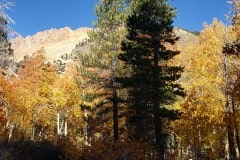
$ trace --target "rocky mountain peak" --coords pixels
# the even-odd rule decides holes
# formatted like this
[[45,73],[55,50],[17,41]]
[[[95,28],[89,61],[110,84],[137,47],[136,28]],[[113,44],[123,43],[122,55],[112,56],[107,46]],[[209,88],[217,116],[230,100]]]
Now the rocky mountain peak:
[[60,59],[61,55],[66,54],[72,53],[72,49],[74,49],[76,45],[77,44],[87,38],[87,33],[92,29],[90,28],[81,28],[74,30],[68,27],[63,27],[65,28],[56,29],[52,29],[36,33],[35,35],[31,36],[27,36],[26,38],[20,37],[18,37],[12,40],[11,41],[14,52],[15,60],[19,61],[23,60],[24,56],[32,56],[33,53],[41,49],[42,48],[44,48],[46,53],[46,58],[51,62],[57,59]]

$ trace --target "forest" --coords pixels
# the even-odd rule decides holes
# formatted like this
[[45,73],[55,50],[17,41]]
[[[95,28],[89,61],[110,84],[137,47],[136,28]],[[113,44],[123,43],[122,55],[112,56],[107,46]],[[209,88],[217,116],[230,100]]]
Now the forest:
[[14,51],[11,46],[8,36],[12,30],[8,27],[11,20],[5,12],[13,3],[6,1],[0,6],[0,148],[0,158],[4,159],[25,160],[191,160],[236,160],[240,158],[240,54],[240,0],[232,0],[228,17],[229,26],[215,19],[209,24],[205,24],[196,41],[189,41],[181,46],[177,43],[179,39],[174,32],[173,20],[177,13],[177,9],[173,8],[167,0],[99,0],[95,7],[95,13],[98,19],[94,24],[95,28],[88,33],[87,52],[79,52],[77,58],[63,69],[58,65],[48,62],[41,50],[30,57],[26,57],[21,63],[14,62]]

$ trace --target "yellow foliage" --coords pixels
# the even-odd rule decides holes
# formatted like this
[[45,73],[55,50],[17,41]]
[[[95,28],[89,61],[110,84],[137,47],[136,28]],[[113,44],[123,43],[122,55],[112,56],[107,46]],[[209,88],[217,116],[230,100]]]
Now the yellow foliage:
[[223,119],[225,102],[225,98],[223,90],[225,89],[225,85],[222,62],[223,61],[222,46],[223,48],[226,29],[224,25],[216,20],[209,26],[206,26],[199,36],[199,42],[195,45],[193,44],[183,50],[183,52],[191,57],[189,63],[186,67],[185,76],[185,80],[182,84],[187,91],[187,96],[183,102],[176,104],[176,109],[180,109],[182,113],[181,118],[173,123],[172,126],[175,133],[178,137],[184,150],[188,150],[188,147],[195,148],[192,152],[196,152],[207,151],[211,154],[212,158],[216,158],[222,150],[224,144],[221,140],[225,132],[223,128],[224,124]]

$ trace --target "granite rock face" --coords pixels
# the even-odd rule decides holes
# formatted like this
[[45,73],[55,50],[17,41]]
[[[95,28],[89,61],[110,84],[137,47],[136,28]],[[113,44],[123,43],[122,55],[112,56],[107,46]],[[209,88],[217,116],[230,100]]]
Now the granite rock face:
[[85,39],[87,38],[87,33],[92,29],[90,28],[81,28],[74,30],[68,27],[57,29],[52,29],[41,32],[39,32],[32,36],[28,36],[24,38],[22,37],[18,37],[12,40],[11,39],[12,47],[13,51],[14,49],[14,58],[16,62],[18,62],[24,59],[24,56],[32,56],[34,52],[39,51],[37,50],[44,49],[45,51],[45,55],[47,59],[49,62],[53,62],[54,60],[61,59],[61,56],[66,54],[70,54],[77,44],[81,42]]

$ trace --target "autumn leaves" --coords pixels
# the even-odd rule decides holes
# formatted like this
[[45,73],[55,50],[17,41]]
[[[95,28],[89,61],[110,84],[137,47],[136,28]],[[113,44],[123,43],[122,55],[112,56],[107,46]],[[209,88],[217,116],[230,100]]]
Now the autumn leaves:
[[[19,67],[18,75],[7,78],[1,77],[1,79],[2,93],[1,101],[3,101],[4,114],[5,122],[1,124],[5,134],[5,137],[8,137],[8,141],[12,139],[12,134],[14,134],[14,138],[21,137],[30,138],[34,141],[46,137],[51,137],[56,134],[58,135],[68,135],[68,123],[74,119],[74,123],[78,123],[81,121],[79,107],[80,101],[79,97],[80,95],[78,87],[73,77],[67,73],[60,75],[56,73],[56,67],[50,64],[46,64],[44,56],[40,54],[30,58],[26,59],[21,69]],[[55,128],[59,128],[55,134]]]

